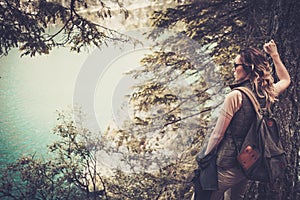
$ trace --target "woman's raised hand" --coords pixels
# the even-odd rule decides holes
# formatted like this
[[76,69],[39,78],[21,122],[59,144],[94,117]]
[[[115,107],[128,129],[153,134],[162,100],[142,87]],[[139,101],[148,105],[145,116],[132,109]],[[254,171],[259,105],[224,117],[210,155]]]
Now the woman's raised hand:
[[270,55],[272,57],[279,54],[278,53],[278,52],[276,44],[274,41],[275,40],[270,40],[270,41],[264,44],[263,47],[264,51]]

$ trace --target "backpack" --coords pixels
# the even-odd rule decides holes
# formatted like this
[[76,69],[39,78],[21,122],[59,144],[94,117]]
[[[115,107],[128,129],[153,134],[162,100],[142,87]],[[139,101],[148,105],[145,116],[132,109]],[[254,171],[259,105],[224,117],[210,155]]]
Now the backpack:
[[251,101],[255,110],[256,114],[256,120],[254,120],[242,144],[241,149],[238,149],[234,136],[233,138],[238,154],[237,159],[244,173],[248,179],[256,181],[269,182],[274,180],[282,175],[287,165],[285,154],[284,150],[281,143],[279,133],[279,128],[276,120],[270,116],[264,115],[261,108],[259,103],[254,95],[252,91],[245,87],[238,87],[234,88],[244,93]]

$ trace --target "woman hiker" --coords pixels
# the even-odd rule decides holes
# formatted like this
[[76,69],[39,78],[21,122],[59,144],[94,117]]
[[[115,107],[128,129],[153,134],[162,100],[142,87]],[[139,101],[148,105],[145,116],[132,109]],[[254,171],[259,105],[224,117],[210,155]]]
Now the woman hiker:
[[[210,199],[213,200],[228,200],[226,199],[238,200],[243,198],[248,180],[247,179],[238,165],[236,157],[237,153],[233,139],[234,136],[238,143],[242,143],[250,127],[253,120],[255,120],[256,114],[249,99],[240,90],[232,90],[225,98],[221,111],[213,131],[210,136],[204,155],[208,154],[216,148],[218,149],[216,162],[217,168],[218,190],[212,191]],[[270,55],[273,61],[279,81],[275,84],[271,72],[272,70],[264,54],[255,48],[248,48],[241,51],[234,61],[234,75],[236,84],[231,85],[231,89],[242,86],[248,88],[254,92],[262,108],[269,108],[279,94],[283,92],[290,84],[290,78],[289,74],[281,60],[275,42],[272,40],[263,46],[265,52]],[[231,197],[223,194],[227,191],[231,191]]]

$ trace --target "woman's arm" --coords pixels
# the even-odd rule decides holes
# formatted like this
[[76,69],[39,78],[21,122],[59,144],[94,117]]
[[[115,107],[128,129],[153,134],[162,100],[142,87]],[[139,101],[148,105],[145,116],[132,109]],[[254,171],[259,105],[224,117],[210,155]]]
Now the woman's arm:
[[212,151],[221,142],[234,114],[239,110],[242,104],[242,95],[240,91],[235,90],[235,91],[230,92],[226,97],[222,107],[221,112],[213,131],[210,136],[204,155],[206,155]]
[[209,153],[220,143],[224,136],[225,132],[229,125],[231,120],[232,119],[224,116],[225,115],[220,115],[218,119],[214,129],[210,136],[206,149],[204,155],[206,155]]
[[278,95],[286,89],[290,84],[290,76],[285,66],[282,62],[279,55],[276,44],[272,39],[271,41],[265,44],[264,45],[263,47],[266,53],[268,53],[271,57],[275,66],[276,73],[279,79],[279,81],[278,82],[274,84],[275,91],[277,94]]

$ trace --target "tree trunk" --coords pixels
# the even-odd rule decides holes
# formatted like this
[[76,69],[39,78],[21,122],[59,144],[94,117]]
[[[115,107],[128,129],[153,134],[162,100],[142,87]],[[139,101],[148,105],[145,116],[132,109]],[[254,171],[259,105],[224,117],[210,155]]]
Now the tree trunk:
[[290,74],[291,78],[291,84],[286,92],[280,96],[279,100],[274,107],[274,113],[280,124],[282,141],[287,155],[288,166],[283,180],[278,180],[274,183],[266,184],[260,184],[258,188],[259,194],[259,199],[282,200],[295,200],[300,199],[299,175],[299,152],[300,136],[299,132],[300,128],[300,103],[299,105],[300,97],[300,62],[299,58],[300,52],[300,0],[270,0],[271,4],[273,4],[273,11],[270,23],[270,36],[276,41],[280,55]]

